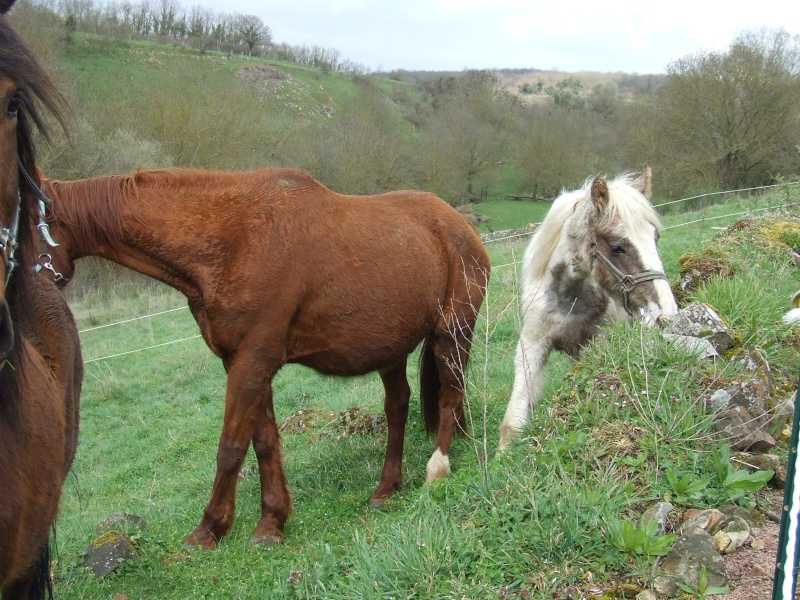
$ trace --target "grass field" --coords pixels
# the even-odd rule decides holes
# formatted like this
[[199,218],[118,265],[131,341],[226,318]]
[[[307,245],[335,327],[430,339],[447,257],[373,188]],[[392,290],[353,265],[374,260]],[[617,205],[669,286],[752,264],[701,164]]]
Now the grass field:
[[[517,299],[518,267],[527,239],[516,239],[489,244],[494,266],[490,288],[475,337],[468,387],[469,436],[455,441],[451,456],[453,478],[425,486],[424,466],[433,448],[413,408],[407,429],[403,490],[380,510],[367,510],[366,501],[380,477],[386,434],[341,436],[331,427],[320,427],[307,434],[283,434],[284,460],[295,507],[285,530],[286,543],[268,550],[252,548],[249,539],[260,513],[259,483],[252,453],[245,462],[238,491],[237,519],[228,537],[212,552],[190,552],[181,545],[201,517],[214,477],[216,447],[223,416],[225,372],[201,339],[182,295],[169,288],[123,273],[97,280],[85,264],[86,280],[75,283],[70,296],[81,334],[86,369],[78,459],[66,483],[58,527],[56,598],[108,599],[119,593],[132,599],[201,598],[476,598],[519,597],[550,598],[591,571],[599,588],[627,575],[631,582],[646,586],[654,556],[621,551],[614,541],[620,523],[635,516],[644,504],[670,493],[663,467],[697,478],[708,455],[710,417],[697,405],[698,381],[709,373],[637,326],[615,326],[610,344],[593,344],[582,370],[570,372],[566,358],[556,354],[551,361],[544,398],[526,438],[500,458],[494,456],[501,421],[513,379],[513,354],[519,330]],[[764,252],[741,237],[729,249],[740,270],[741,281],[752,283],[753,271],[764,285],[735,299],[731,288],[716,291],[715,305],[728,308],[730,320],[773,354],[780,366],[797,371],[800,359],[775,321],[800,283],[800,274],[776,253]],[[637,365],[652,378],[641,385],[679,399],[680,415],[660,415],[632,453],[616,455],[596,432],[642,424],[642,415],[569,391],[591,389],[595,376],[615,364]],[[302,367],[286,366],[274,381],[274,399],[279,423],[300,409],[382,411],[382,389],[377,375],[345,380],[322,376]],[[763,198],[761,206],[734,203],[666,218],[660,249],[670,281],[677,280],[679,256],[707,245],[733,214],[766,206],[778,199]],[[131,531],[140,556],[101,581],[81,566],[83,549],[95,539],[97,523],[117,512],[137,513],[147,521],[146,532]],[[540,220],[527,214],[528,203],[511,202],[478,206],[505,228]],[[655,369],[646,348],[657,348],[677,368]],[[698,505],[715,505],[725,492],[712,484]],[[416,362],[410,361],[412,405],[416,402]],[[756,325],[739,317],[758,312]],[[660,434],[672,425],[670,440]]]

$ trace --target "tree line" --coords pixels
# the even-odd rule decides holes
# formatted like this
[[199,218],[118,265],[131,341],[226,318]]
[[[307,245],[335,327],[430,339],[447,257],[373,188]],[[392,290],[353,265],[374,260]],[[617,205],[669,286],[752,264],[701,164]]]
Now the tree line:
[[29,0],[32,5],[59,15],[64,21],[67,36],[79,32],[110,36],[123,39],[137,39],[183,45],[203,51],[242,53],[313,66],[332,71],[366,72],[366,67],[343,58],[338,50],[315,45],[295,45],[274,42],[271,29],[257,15],[220,12],[196,5],[188,9],[181,5],[180,0]]
[[[385,79],[356,70],[335,76],[350,79],[347,97],[338,97],[334,111],[325,114],[296,111],[287,117],[278,93],[265,94],[243,81],[232,82],[214,69],[203,70],[197,61],[184,53],[153,73],[147,85],[133,89],[118,81],[113,92],[84,92],[77,81],[68,86],[75,113],[71,143],[56,144],[43,156],[54,176],[73,178],[150,166],[193,166],[201,168],[241,169],[280,165],[301,167],[337,192],[361,194],[410,187],[431,190],[455,205],[510,194],[546,199],[556,196],[562,188],[574,188],[596,172],[636,171],[646,162],[654,167],[658,197],[674,197],[770,184],[800,174],[800,39],[784,31],[763,29],[743,33],[725,51],[699,51],[672,61],[662,76],[620,74],[613,82],[590,86],[575,75],[565,74],[559,82],[525,91],[508,87],[494,71],[468,70],[456,73],[388,73],[405,84],[388,86]],[[12,17],[39,53],[57,69],[60,54],[78,51],[64,33],[71,13],[98,27],[113,20],[88,16],[103,7],[94,0],[63,0],[67,3],[86,2],[86,10],[69,12],[40,4],[51,0],[27,0],[16,7]],[[167,16],[171,0],[151,4],[151,40],[186,19]],[[313,64],[322,74],[347,64],[336,51],[320,52],[324,60],[309,50],[302,64]],[[213,31],[224,19],[208,16],[203,21],[208,43],[217,44]],[[97,30],[95,34],[118,40],[133,34],[126,24],[123,36]],[[274,57],[282,48],[269,37],[270,50],[257,49]],[[234,32],[236,19],[231,16],[222,30]],[[120,6],[110,11],[123,23]],[[189,33],[179,33],[190,48]],[[235,111],[226,99],[236,97]]]

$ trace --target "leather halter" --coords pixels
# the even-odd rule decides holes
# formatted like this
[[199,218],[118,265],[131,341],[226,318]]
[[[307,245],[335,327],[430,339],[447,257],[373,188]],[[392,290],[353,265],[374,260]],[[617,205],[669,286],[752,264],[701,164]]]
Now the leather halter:
[[668,280],[666,274],[660,271],[650,270],[642,271],[636,274],[625,274],[613,264],[609,258],[597,250],[596,245],[592,244],[591,258],[599,259],[617,281],[623,296],[623,305],[626,312],[629,316],[633,316],[629,307],[628,296],[638,284],[659,279]]

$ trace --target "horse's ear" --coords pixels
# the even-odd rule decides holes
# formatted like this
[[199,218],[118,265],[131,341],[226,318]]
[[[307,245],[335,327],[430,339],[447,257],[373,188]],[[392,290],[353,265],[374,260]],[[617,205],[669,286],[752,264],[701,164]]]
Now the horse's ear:
[[598,214],[602,213],[608,205],[609,199],[609,190],[605,178],[605,174],[601,171],[593,180],[591,184],[591,199],[597,210]]
[[637,189],[649,200],[652,195],[652,169],[645,163],[642,173],[633,183],[633,186]]
[[15,0],[0,0],[0,14],[4,14],[8,12],[15,2]]

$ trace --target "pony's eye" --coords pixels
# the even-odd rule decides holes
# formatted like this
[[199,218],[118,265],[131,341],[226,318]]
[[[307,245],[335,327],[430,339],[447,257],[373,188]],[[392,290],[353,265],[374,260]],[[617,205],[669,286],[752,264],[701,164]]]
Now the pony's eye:
[[626,252],[624,245],[619,243],[614,243],[612,244],[611,245],[611,249],[612,253],[616,255],[625,254]]
[[6,117],[9,118],[16,118],[17,114],[22,106],[22,99],[19,94],[15,94],[8,102],[5,109]]

